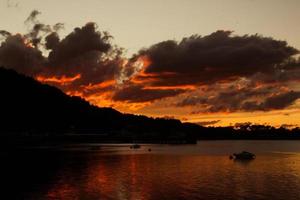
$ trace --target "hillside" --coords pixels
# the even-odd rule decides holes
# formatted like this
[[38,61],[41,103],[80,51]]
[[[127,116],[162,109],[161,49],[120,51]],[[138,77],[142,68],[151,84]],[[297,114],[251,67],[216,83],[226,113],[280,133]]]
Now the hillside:
[[111,108],[101,108],[91,105],[86,101],[78,97],[72,97],[65,94],[55,87],[43,84],[29,77],[19,74],[12,70],[0,68],[0,86],[1,96],[0,100],[1,120],[1,125],[0,130],[2,134],[17,135],[64,135],[68,134],[93,135],[105,135],[105,138],[111,138],[123,140],[123,138],[141,140],[171,140],[184,138],[192,131],[189,129],[197,127],[197,125],[182,124],[179,120],[167,119],[156,119],[143,116],[139,116],[128,114],[123,114]]

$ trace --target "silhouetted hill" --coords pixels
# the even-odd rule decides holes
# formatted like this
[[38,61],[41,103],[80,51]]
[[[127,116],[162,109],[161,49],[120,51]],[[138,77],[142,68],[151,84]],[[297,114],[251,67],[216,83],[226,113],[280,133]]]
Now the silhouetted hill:
[[1,118],[1,125],[0,129],[2,134],[30,136],[35,135],[70,135],[74,134],[89,135],[100,135],[104,138],[108,138],[132,140],[172,140],[185,138],[190,132],[188,126],[183,124],[178,120],[170,119],[157,119],[129,114],[123,114],[111,108],[101,108],[91,105],[86,101],[78,97],[71,97],[65,94],[57,88],[43,84],[29,77],[19,74],[12,70],[0,68],[0,86],[1,96],[0,100]]
[[2,123],[1,129],[18,131],[49,130],[63,130],[72,128],[81,129],[87,128],[91,129],[100,127],[104,129],[113,126],[120,121],[122,114],[115,110],[110,108],[100,108],[90,105],[89,103],[78,97],[72,97],[68,96],[58,89],[54,87],[40,83],[31,78],[19,74],[14,71],[0,68],[0,87],[1,95],[0,104]]

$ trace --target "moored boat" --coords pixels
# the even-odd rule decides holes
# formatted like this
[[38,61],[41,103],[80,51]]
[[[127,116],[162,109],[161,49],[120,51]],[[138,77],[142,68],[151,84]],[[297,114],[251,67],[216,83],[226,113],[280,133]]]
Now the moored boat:
[[243,160],[251,160],[256,158],[256,155],[252,153],[245,151],[240,152],[242,153],[235,153],[232,155],[230,155],[230,159]]

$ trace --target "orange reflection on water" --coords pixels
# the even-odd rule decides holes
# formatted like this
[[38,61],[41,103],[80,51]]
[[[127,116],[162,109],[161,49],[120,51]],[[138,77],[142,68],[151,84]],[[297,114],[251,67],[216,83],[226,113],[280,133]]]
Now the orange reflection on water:
[[67,183],[60,183],[62,184],[55,185],[55,187],[50,190],[47,194],[47,199],[52,200],[62,199],[67,200],[74,200],[79,199],[80,196],[78,192],[77,188]]
[[[77,159],[86,160],[80,164],[74,164],[70,167],[64,168],[60,174],[58,181],[53,184],[48,188],[47,199],[87,199],[91,200],[98,199],[150,200],[163,199],[221,199],[226,196],[229,199],[261,199],[262,195],[268,199],[286,197],[281,199],[292,199],[296,196],[300,197],[300,154],[267,154],[259,153],[256,160],[249,162],[236,162],[228,158],[228,155],[214,153],[215,149],[226,151],[233,151],[232,144],[236,148],[240,148],[239,143],[228,142],[230,149],[222,142],[207,142],[199,146],[183,146],[165,147],[168,153],[162,154],[158,153],[160,150],[153,149],[151,153],[146,153],[144,149],[142,154],[136,154],[128,151],[126,154],[106,154],[96,153],[92,156],[87,158],[83,155]],[[261,143],[255,141],[250,144],[255,148],[257,147],[264,148],[267,142]],[[271,142],[268,147],[274,146],[274,149],[282,148],[282,141],[275,145]],[[199,153],[210,148],[211,155]],[[290,142],[287,146],[289,149],[293,145],[298,148],[297,143],[293,144]]]

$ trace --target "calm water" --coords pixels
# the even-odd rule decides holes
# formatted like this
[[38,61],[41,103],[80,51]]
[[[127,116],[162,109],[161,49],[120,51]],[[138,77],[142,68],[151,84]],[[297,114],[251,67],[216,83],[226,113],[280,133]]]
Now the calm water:
[[[135,200],[186,199],[190,200],[197,199],[207,200],[212,199],[281,199],[285,200],[292,199],[300,199],[300,141],[202,141],[195,145],[180,145],[176,146],[164,145],[143,145],[141,149],[133,150],[123,145],[102,147],[101,150],[91,150],[87,147],[76,147],[66,150],[25,152],[12,154],[1,153],[1,199],[64,200],[72,200],[81,199],[85,200],[104,199],[130,199]],[[256,153],[258,159],[248,162],[240,162],[229,160],[228,154],[245,150]],[[149,147],[152,151],[148,152]]]

